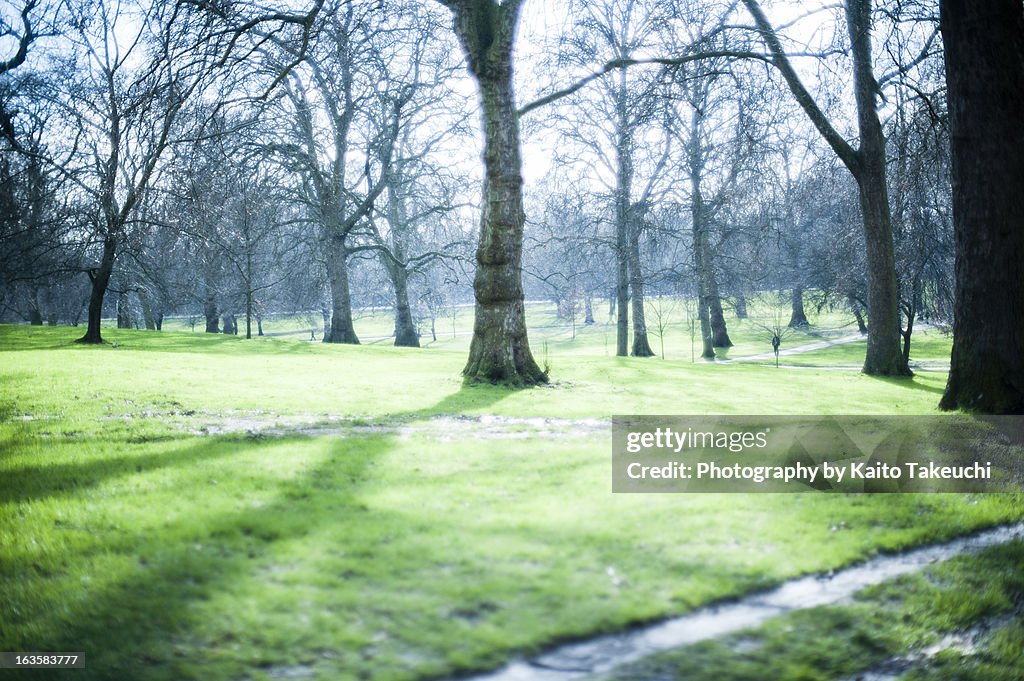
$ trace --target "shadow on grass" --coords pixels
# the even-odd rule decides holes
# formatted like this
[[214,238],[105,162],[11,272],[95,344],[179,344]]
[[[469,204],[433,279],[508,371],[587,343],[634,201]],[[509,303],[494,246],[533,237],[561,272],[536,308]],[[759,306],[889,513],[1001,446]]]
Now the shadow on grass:
[[30,327],[14,325],[0,325],[0,352],[25,351],[38,351],[58,349],[73,349],[85,352],[105,351],[110,352],[129,350],[152,352],[165,352],[199,354],[236,354],[243,346],[247,352],[275,355],[310,353],[317,343],[277,342],[265,337],[247,340],[242,336],[171,331],[150,331],[103,328],[102,333],[104,343],[96,345],[75,343],[83,332],[83,328],[71,327]]
[[[102,548],[133,559],[124,577],[79,599],[39,612],[5,613],[8,626],[27,625],[27,619],[43,617],[40,637],[29,640],[0,637],[11,649],[85,650],[88,668],[66,672],[66,679],[168,679],[243,678],[247,667],[269,667],[276,654],[262,652],[257,645],[247,649],[241,662],[229,652],[231,639],[259,638],[258,632],[224,632],[223,650],[189,646],[189,653],[181,653],[182,642],[194,642],[196,629],[203,629],[201,605],[231,590],[255,571],[266,568],[277,547],[301,540],[327,523],[349,523],[363,510],[358,503],[358,491],[375,459],[389,447],[383,437],[360,437],[357,456],[348,441],[338,441],[324,462],[298,479],[280,484],[276,501],[260,508],[251,508],[220,517],[203,518],[203,509],[154,535],[122,534],[122,541]],[[76,556],[81,564],[68,566],[70,574],[89,573],[88,551]],[[203,454],[203,446],[182,451],[171,457],[181,463]],[[299,628],[311,633],[308,626],[300,626],[302,612],[290,613]],[[218,668],[212,676],[201,671],[212,664]],[[265,613],[269,617],[287,613]]]
[[80,337],[84,332],[83,328],[71,327],[36,327],[20,325],[0,325],[0,351],[45,350],[71,347],[76,339]]
[[923,391],[938,395],[942,395],[944,391],[944,387],[929,385],[921,381],[916,375],[912,377],[892,377],[870,376],[869,377],[879,382],[888,384],[897,387],[912,390]]
[[[225,680],[299,675],[322,657],[354,678],[369,678],[375,665],[371,654],[377,630],[349,634],[352,640],[336,641],[316,625],[320,617],[360,620],[372,609],[358,585],[397,568],[387,555],[415,562],[415,547],[394,539],[414,532],[405,514],[367,508],[360,493],[368,481],[380,485],[373,468],[394,447],[393,435],[364,434],[332,440],[324,458],[293,480],[272,480],[274,499],[268,503],[231,503],[238,511],[214,514],[201,507],[176,517],[151,532],[121,527],[106,512],[71,529],[58,524],[44,541],[66,543],[65,551],[32,552],[15,549],[0,556],[0,586],[12,596],[0,602],[0,647],[6,650],[73,650],[86,652],[87,669],[42,672],[35,678],[89,680]],[[170,450],[148,454],[117,456],[78,464],[66,463],[5,471],[0,500],[21,515],[46,496],[78,494],[119,476],[175,467],[204,479],[205,472],[189,470],[213,459],[249,454],[256,448],[324,441],[307,437],[252,439],[221,437],[161,444]],[[305,549],[358,558],[354,570],[333,574],[311,573],[311,581],[326,583],[331,603],[311,602],[303,594],[317,589],[288,573],[298,563],[316,566],[316,559],[305,556]],[[490,387],[462,388],[431,407],[404,415],[416,419],[495,403],[512,392]],[[173,488],[188,496],[195,481],[184,475],[173,480]],[[213,625],[203,610],[220,601],[240,612],[215,612]],[[96,573],[98,565],[114,566],[118,576]],[[74,537],[61,534],[64,529],[78,530]],[[221,506],[233,498],[218,497]],[[92,581],[105,585],[91,590]],[[64,499],[57,508],[69,509]]]
[[[78,463],[49,463],[33,466],[8,467],[3,472],[3,484],[0,488],[0,503],[18,503],[37,500],[59,495],[75,495],[96,487],[111,478],[190,464],[234,455],[253,444],[253,439],[242,436],[224,436],[211,439],[205,439],[194,445],[160,452],[111,456],[97,455],[89,461]],[[69,451],[82,446],[109,446],[109,442],[91,439],[62,442],[52,448]],[[12,438],[5,438],[4,448],[12,450],[32,437],[27,432]],[[168,441],[185,443],[195,441],[194,437],[180,436]]]

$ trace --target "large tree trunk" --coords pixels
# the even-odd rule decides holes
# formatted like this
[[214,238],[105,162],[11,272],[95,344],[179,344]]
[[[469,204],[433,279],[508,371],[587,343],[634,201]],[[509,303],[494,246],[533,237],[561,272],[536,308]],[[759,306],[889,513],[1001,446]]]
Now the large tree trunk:
[[468,58],[470,70],[477,82],[482,106],[485,169],[483,210],[474,283],[475,319],[469,358],[462,374],[470,381],[482,381],[524,386],[548,382],[547,374],[536,364],[529,347],[521,275],[522,246],[524,221],[518,113],[516,109],[513,87],[512,53],[519,3],[507,1],[500,5],[492,0],[448,3],[456,13],[456,29]]
[[144,323],[147,330],[158,330],[158,325],[153,313],[152,306],[148,294],[144,288],[140,288],[138,294],[143,315]]
[[407,212],[405,208],[400,171],[393,167],[387,174],[387,201],[388,221],[391,227],[391,257],[383,256],[383,263],[391,281],[395,297],[395,347],[420,347],[419,336],[412,316],[408,292],[408,280],[409,274],[405,264],[408,223]]
[[867,350],[863,372],[872,375],[898,376],[911,374],[903,359],[900,342],[900,330],[897,286],[891,227],[884,170],[884,156],[879,152],[873,164],[876,169],[866,172],[859,181],[861,207],[864,218],[868,275],[868,319]]
[[709,272],[707,236],[704,224],[702,197],[699,188],[699,181],[695,180],[693,185],[692,204],[691,212],[693,227],[693,244],[698,296],[698,316],[700,323],[701,335],[703,344],[702,357],[706,359],[715,359],[714,331],[712,326],[711,317],[712,292],[709,288],[710,279]]
[[584,321],[585,325],[591,325],[595,323],[595,320],[593,316],[593,295],[590,291],[585,294],[585,319]]
[[392,264],[387,267],[393,286],[395,294],[395,346],[406,347],[420,347],[419,338],[412,315],[408,292],[408,273],[405,268],[398,264]]
[[633,214],[629,224],[630,241],[629,246],[629,262],[633,325],[633,344],[631,354],[636,357],[650,357],[655,355],[649,343],[644,304],[644,283],[641,268],[639,245],[639,218],[633,210]]
[[728,334],[726,322],[714,266],[713,252],[707,248],[708,304],[713,346],[717,348],[731,348],[733,344]]
[[208,291],[204,304],[205,330],[206,333],[219,333],[219,314],[215,298],[212,291]]
[[44,320],[39,299],[39,288],[32,288],[32,294],[29,298],[29,315],[30,325],[35,326],[43,326]]
[[748,317],[747,302],[744,294],[741,293],[736,295],[735,306],[735,313],[737,318],[741,319],[745,319]]
[[804,310],[803,296],[804,290],[802,286],[794,286],[791,291],[791,317],[787,327],[792,328],[805,328],[810,326]]
[[118,329],[128,329],[132,328],[132,316],[128,293],[124,291],[118,293],[116,301],[116,324]]
[[104,240],[103,250],[99,266],[96,270],[89,272],[92,286],[88,308],[87,332],[77,341],[82,343],[95,344],[102,343],[101,332],[101,324],[103,304],[105,295],[113,269],[116,252],[116,239],[108,235]]
[[616,314],[616,356],[628,356],[628,342],[629,322],[628,315],[629,289],[628,266],[628,241],[623,231],[621,235],[617,234],[615,253],[616,257],[616,282],[615,293],[610,306]]
[[1024,105],[1024,14],[1020,0],[942,0],[941,27],[944,41],[952,149],[953,210],[956,245],[956,275],[953,346],[949,379],[939,407],[945,409],[967,409],[996,414],[1024,414],[1024,277],[1021,272],[1024,255],[1024,131],[1020,120]]
[[694,254],[698,294],[697,308],[702,340],[702,358],[715,359],[714,336],[710,316],[710,294],[708,290],[708,279],[705,272],[706,264],[706,234],[703,225],[703,206],[698,184],[694,184],[695,189],[693,193],[691,213],[693,222]]
[[[715,359],[716,355],[713,340],[713,332],[711,326],[707,294],[699,293],[698,298],[698,313],[702,342],[702,351],[701,356],[705,359]],[[700,289],[700,283],[697,288]]]
[[359,344],[359,340],[354,330],[351,305],[351,297],[348,274],[348,251],[343,239],[336,237],[329,237],[326,242],[326,259],[332,306],[331,327],[329,333],[324,334],[323,343]]

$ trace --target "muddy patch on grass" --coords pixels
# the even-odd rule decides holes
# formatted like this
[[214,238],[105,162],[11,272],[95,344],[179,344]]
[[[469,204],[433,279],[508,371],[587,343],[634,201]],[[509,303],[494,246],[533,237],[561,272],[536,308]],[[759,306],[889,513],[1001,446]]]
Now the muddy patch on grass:
[[197,436],[243,435],[250,437],[341,437],[383,435],[405,439],[415,435],[436,439],[442,442],[460,441],[571,437],[588,437],[611,436],[611,419],[567,419],[547,417],[511,417],[491,415],[471,416],[445,414],[419,418],[395,417],[374,418],[359,416],[338,417],[325,414],[302,414],[284,415],[267,412],[253,412],[194,413],[186,415],[181,412],[130,414],[106,417],[110,420],[144,418],[159,418],[180,431]]
[[[689,614],[619,634],[601,636],[560,647],[530,660],[513,662],[497,672],[472,678],[465,681],[574,681],[592,675],[606,673],[617,667],[663,652],[733,633],[759,625],[771,618],[796,610],[843,602],[862,589],[899,576],[920,571],[935,563],[966,553],[975,553],[987,548],[1024,538],[1024,523],[996,528],[947,542],[874,558],[860,564],[823,575],[814,575],[790,580],[770,591],[755,593],[731,602],[701,608]],[[968,645],[974,635],[968,632],[959,639],[952,639],[932,655],[956,645]],[[879,676],[872,681],[888,681],[891,677]]]

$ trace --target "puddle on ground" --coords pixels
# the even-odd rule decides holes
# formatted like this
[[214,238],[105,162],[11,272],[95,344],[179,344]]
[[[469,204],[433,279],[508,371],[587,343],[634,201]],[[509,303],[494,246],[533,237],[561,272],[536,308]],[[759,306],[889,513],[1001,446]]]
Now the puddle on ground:
[[[493,673],[473,677],[464,681],[571,681],[608,671],[615,667],[650,655],[714,638],[759,625],[769,618],[794,610],[841,602],[859,590],[902,575],[918,571],[962,553],[975,552],[1024,537],[1024,523],[996,528],[941,544],[924,547],[897,554],[880,556],[860,564],[825,575],[814,575],[791,580],[772,590],[753,594],[732,602],[699,609],[689,614],[623,633],[598,637],[590,640],[566,645],[528,661],[516,661]],[[884,676],[868,677],[875,681],[887,681],[894,677]],[[962,644],[951,640],[940,650]],[[890,670],[879,669],[879,675]]]
[[273,437],[298,436],[325,436],[342,437],[379,434],[407,438],[415,434],[435,438],[441,441],[548,438],[571,434],[577,437],[611,435],[611,424],[609,419],[565,419],[546,417],[524,417],[440,415],[413,420],[399,418],[371,420],[363,417],[335,418],[313,415],[288,416],[253,414],[227,414],[219,415],[203,414],[198,420],[198,426],[193,422],[186,422],[192,433],[199,435],[221,435],[241,433],[252,436]]

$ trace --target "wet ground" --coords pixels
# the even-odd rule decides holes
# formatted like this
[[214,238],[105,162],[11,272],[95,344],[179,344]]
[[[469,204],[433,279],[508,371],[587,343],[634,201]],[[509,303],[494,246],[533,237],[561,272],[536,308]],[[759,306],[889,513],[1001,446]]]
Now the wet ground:
[[[773,590],[753,594],[731,602],[699,609],[686,615],[620,634],[602,636],[586,641],[566,645],[530,660],[516,661],[493,673],[474,677],[465,681],[574,681],[591,677],[652,655],[753,627],[773,617],[795,610],[843,602],[859,590],[899,576],[922,570],[930,565],[964,553],[974,553],[993,546],[1024,538],[1024,523],[996,528],[941,544],[924,547],[897,554],[880,556],[863,563],[826,575],[813,575],[788,581]],[[897,678],[915,665],[945,649],[973,646],[997,623],[983,622],[970,630],[949,636],[926,650],[913,652],[855,676],[862,681],[889,681]]]

